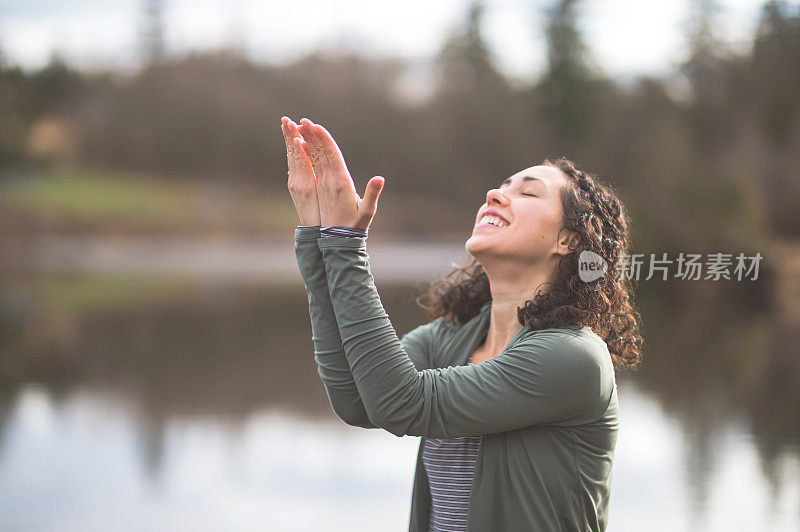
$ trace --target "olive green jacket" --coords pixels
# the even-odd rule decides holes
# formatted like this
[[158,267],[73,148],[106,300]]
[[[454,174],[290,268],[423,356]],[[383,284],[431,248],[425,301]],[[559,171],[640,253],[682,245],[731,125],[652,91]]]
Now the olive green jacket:
[[410,528],[411,532],[427,532],[431,495],[421,456],[425,438],[445,438],[484,434],[473,479],[468,512],[468,531],[601,531],[606,530],[614,451],[618,427],[616,382],[612,362],[605,342],[588,327],[536,329],[525,324],[497,357],[469,366],[467,360],[488,332],[491,302],[486,303],[474,317],[463,323],[449,323],[441,317],[419,326],[399,339],[383,307],[370,270],[365,237],[319,237],[319,229],[296,228],[294,245],[297,261],[308,295],[315,359],[334,412],[346,423],[364,428],[382,428],[395,435],[421,436],[412,494]]

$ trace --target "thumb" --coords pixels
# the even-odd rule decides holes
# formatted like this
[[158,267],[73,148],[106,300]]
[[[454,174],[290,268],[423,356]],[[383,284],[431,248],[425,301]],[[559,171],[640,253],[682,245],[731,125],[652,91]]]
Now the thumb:
[[381,193],[385,183],[385,179],[380,176],[375,176],[368,181],[362,201],[362,203],[367,211],[373,215],[376,212],[378,199]]

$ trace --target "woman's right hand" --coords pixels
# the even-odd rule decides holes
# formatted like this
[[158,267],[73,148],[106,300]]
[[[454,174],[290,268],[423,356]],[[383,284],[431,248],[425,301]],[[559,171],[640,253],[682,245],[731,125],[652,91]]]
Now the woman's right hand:
[[281,119],[281,126],[287,149],[288,173],[288,188],[299,217],[299,225],[320,225],[320,216],[319,205],[316,187],[316,179],[313,166],[309,157],[308,149],[296,123],[284,115]]

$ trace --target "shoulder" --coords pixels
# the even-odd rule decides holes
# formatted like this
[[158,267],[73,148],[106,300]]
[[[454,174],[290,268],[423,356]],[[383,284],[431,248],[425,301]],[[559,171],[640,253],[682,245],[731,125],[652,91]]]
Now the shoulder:
[[553,328],[530,331],[524,334],[516,346],[521,352],[536,358],[537,363],[550,365],[571,372],[577,377],[582,377],[600,384],[605,393],[609,393],[615,382],[615,378],[612,359],[605,341],[588,326],[571,328]]
[[608,358],[610,363],[610,355],[605,341],[588,326],[583,327],[559,328],[552,328],[528,331],[520,338],[518,345],[534,347],[546,346],[577,358],[584,358],[592,360],[601,360]]
[[576,424],[596,420],[606,411],[612,399],[616,385],[613,364],[606,342],[587,326],[580,328],[557,328],[532,331],[525,335],[514,348],[519,358],[519,366],[546,376],[541,383],[547,390],[552,389],[553,397],[568,398],[576,404],[576,411],[583,413],[561,424]]

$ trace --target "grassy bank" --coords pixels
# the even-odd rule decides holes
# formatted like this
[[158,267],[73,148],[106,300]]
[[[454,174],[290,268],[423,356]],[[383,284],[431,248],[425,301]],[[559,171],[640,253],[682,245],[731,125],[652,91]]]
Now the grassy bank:
[[[64,166],[56,166],[3,182],[0,191],[0,234],[70,234],[74,233],[136,235],[278,234],[289,236],[299,221],[288,190],[270,191],[268,187],[232,181],[181,181],[131,173]],[[430,195],[397,192],[390,182],[380,199],[379,212],[371,227],[383,234],[406,233],[418,236],[457,232],[467,237],[475,212],[456,208]]]
[[284,232],[296,225],[296,215],[288,193],[279,197],[271,197],[268,191],[220,182],[172,182],[148,176],[90,169],[59,166],[50,168],[5,182],[0,199],[2,210],[1,225],[5,233],[24,232],[92,232],[149,233]]

